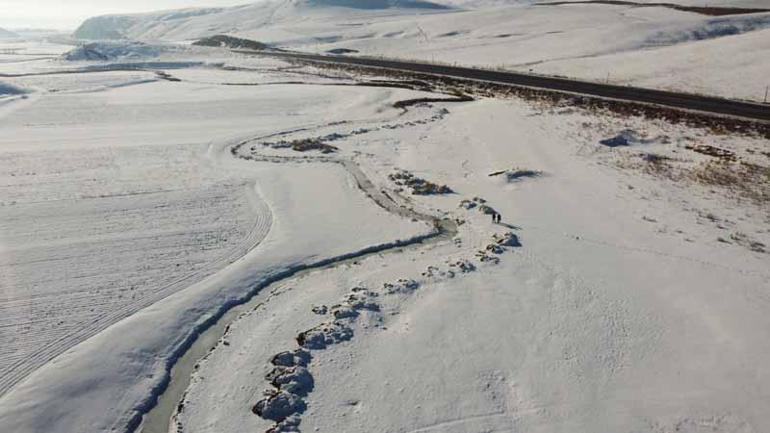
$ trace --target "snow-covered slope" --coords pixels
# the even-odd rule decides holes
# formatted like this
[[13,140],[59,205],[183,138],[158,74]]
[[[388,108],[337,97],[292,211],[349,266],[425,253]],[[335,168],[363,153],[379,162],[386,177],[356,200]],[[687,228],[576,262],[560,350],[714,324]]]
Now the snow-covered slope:
[[114,39],[139,38],[141,30],[147,30],[148,26],[158,25],[167,28],[182,25],[194,18],[220,14],[227,10],[220,8],[208,8],[206,9],[189,9],[134,15],[111,15],[99,16],[88,19],[75,31],[74,36],[80,39]]
[[605,80],[609,78],[612,83],[690,91],[694,93],[715,94],[759,101],[763,100],[766,83],[764,79],[770,70],[770,28],[725,38],[720,38],[615,54],[549,61],[530,66],[534,71],[569,76],[576,76],[593,80]]

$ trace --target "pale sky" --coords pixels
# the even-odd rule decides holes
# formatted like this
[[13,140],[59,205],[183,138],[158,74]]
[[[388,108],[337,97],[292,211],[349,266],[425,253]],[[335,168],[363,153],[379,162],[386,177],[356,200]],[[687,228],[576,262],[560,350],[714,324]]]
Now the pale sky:
[[225,6],[236,5],[256,2],[258,0],[0,0],[0,28],[19,28],[28,27],[66,29],[74,29],[86,18],[96,15],[116,13],[144,12],[149,11],[190,7]]

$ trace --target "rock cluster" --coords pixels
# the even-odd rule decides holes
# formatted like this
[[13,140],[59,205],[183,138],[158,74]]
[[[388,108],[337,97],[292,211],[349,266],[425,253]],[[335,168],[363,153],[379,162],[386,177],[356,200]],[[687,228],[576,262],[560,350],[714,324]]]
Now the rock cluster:
[[410,188],[413,195],[431,195],[450,194],[454,192],[453,190],[446,185],[439,185],[421,178],[417,177],[413,174],[409,172],[401,170],[388,176],[390,180],[394,182],[398,186]]
[[478,197],[472,197],[474,198],[470,200],[468,199],[463,199],[460,203],[460,207],[465,208],[463,209],[469,210],[473,209],[481,205],[485,205],[487,201],[485,199]]
[[296,340],[299,347],[293,350],[276,353],[270,361],[273,368],[264,378],[272,387],[263,392],[263,398],[253,406],[252,410],[258,417],[275,422],[266,433],[298,432],[301,420],[300,415],[308,408],[305,399],[314,387],[314,379],[308,368],[312,358],[312,351],[322,350],[339,343],[350,340],[353,336],[353,330],[350,325],[363,310],[378,312],[381,306],[374,301],[378,295],[362,287],[355,287],[345,297],[342,302],[331,307],[323,305],[311,307],[314,314],[331,315],[330,320],[298,334]]

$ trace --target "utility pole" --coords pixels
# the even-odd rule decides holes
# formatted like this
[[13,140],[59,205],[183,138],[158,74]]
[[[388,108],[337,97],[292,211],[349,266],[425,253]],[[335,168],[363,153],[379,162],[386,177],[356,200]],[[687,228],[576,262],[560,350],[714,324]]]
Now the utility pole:
[[768,95],[768,90],[770,90],[770,86],[769,84],[766,88],[764,98],[764,103],[767,103]]

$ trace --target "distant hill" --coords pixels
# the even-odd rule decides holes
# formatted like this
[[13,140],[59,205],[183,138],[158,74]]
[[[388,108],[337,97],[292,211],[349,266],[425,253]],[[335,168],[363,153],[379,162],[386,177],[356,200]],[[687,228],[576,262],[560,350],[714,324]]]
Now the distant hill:
[[388,14],[399,13],[408,14],[438,12],[452,9],[451,6],[423,0],[268,0],[240,6],[224,8],[187,9],[128,15],[110,15],[88,18],[72,35],[79,39],[94,40],[134,39],[141,40],[192,40],[215,35],[254,30],[282,22],[294,22],[313,17],[332,16],[336,17],[355,16],[361,14]]
[[194,20],[195,18],[218,14],[226,10],[225,8],[206,8],[204,9],[185,9],[142,14],[110,15],[99,16],[90,18],[83,22],[73,34],[76,38],[94,40],[108,40],[132,38],[138,38],[144,33],[151,31],[154,27],[169,26],[173,28]]
[[15,33],[1,28],[0,29],[0,39],[6,39],[17,38],[20,36]]

